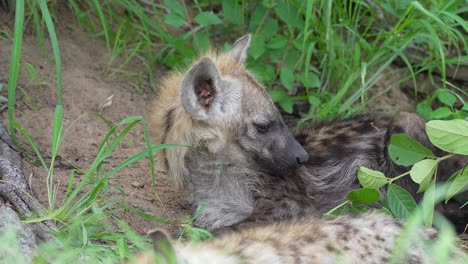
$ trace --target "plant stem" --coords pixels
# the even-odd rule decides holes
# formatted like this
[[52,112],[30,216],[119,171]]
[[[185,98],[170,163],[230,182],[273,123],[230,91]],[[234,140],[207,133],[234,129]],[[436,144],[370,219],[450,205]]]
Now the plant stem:
[[404,173],[389,180],[388,184],[390,184],[399,179],[410,174],[410,171],[408,171]]
[[325,215],[331,216],[332,213],[342,207],[350,203],[349,199],[348,201],[347,199],[346,201],[337,206],[326,213]]

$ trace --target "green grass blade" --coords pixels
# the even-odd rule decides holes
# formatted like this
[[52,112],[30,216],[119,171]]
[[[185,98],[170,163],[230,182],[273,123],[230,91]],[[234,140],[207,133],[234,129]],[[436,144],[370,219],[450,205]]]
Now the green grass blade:
[[16,133],[15,135],[14,124],[15,98],[16,91],[17,81],[20,69],[20,60],[22,44],[22,39],[24,23],[24,0],[16,0],[15,19],[15,23],[13,37],[13,42],[11,58],[10,67],[10,71],[8,87],[8,113],[10,125],[10,131],[11,137],[14,143],[17,144]]

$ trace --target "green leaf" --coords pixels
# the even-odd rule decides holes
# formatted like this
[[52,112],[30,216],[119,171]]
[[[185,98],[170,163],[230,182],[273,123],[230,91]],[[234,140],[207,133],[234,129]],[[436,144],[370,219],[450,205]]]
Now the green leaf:
[[431,142],[437,147],[448,152],[457,154],[468,155],[468,121],[459,119],[454,120],[446,121],[437,120],[429,121],[426,125],[426,131],[428,135]]
[[242,7],[243,6],[239,5],[238,1],[226,0],[222,1],[222,8],[224,16],[226,20],[232,23],[237,25],[241,25],[242,23],[243,18]]
[[433,220],[434,216],[435,196],[435,182],[432,182],[425,193],[421,206],[423,217],[424,223],[425,221],[426,226],[431,227],[432,225]]
[[183,7],[178,1],[168,0],[164,0],[165,6],[172,12],[179,15],[180,16],[184,19],[185,19],[185,11]]
[[417,210],[417,205],[410,193],[409,194],[406,190],[395,184],[389,184],[387,191],[387,199],[388,207],[395,216],[401,219],[407,219],[416,208]]
[[310,95],[308,99],[308,102],[313,106],[317,106],[315,107],[319,106],[321,102],[319,98],[313,95]]
[[176,27],[180,27],[185,24],[185,19],[178,14],[173,12],[172,12],[168,14],[163,18],[163,22],[171,26]]
[[386,184],[387,184],[389,179],[381,172],[377,171],[361,166],[359,166],[358,173],[357,175],[360,183],[363,187],[376,189],[381,187]]
[[269,41],[267,45],[267,48],[272,49],[281,49],[285,47],[286,46],[288,42],[287,38],[282,35],[278,35]]
[[279,28],[277,20],[269,18],[267,18],[263,24],[262,27],[259,32],[262,36],[266,38],[270,38],[276,35],[278,31],[278,27]]
[[455,195],[461,192],[462,191],[466,191],[468,188],[468,167],[465,167],[465,168],[454,173],[448,180],[449,185],[446,196],[445,201],[447,203],[449,199],[450,199]]
[[301,55],[297,50],[290,50],[292,49],[288,50],[284,63],[286,64],[284,66],[291,69],[294,69],[297,63],[300,59]]
[[207,51],[211,45],[211,43],[209,37],[209,32],[202,30],[203,31],[198,31],[195,35],[199,47],[201,51]]
[[283,110],[288,113],[292,113],[293,109],[293,102],[292,100],[284,90],[278,89],[269,92],[271,97],[272,97],[273,102],[278,103]]
[[288,97],[288,95],[284,90],[280,89],[275,89],[277,90],[270,90],[269,93],[273,101],[273,102],[277,102],[281,101],[284,97]]
[[294,75],[292,71],[288,68],[285,68],[285,67],[281,69],[280,74],[280,79],[282,84],[286,89],[290,91],[293,89],[294,79]]
[[212,25],[219,24],[222,22],[220,18],[215,14],[211,12],[200,12],[194,19],[194,21],[204,27]]
[[262,56],[264,54],[265,50],[265,40],[263,36],[261,35],[255,35],[253,38],[250,46],[248,52],[255,60]]
[[468,103],[465,102],[462,108],[462,110],[467,111],[468,113]]
[[380,199],[380,193],[376,189],[368,188],[361,188],[363,189],[354,190],[349,193],[347,197],[348,200],[351,201],[353,205],[367,204],[371,204],[379,201]]
[[282,1],[277,3],[277,4],[274,8],[276,15],[287,25],[290,30],[294,27],[300,29],[304,27],[304,21],[303,17],[299,14],[298,10],[295,8],[293,4],[291,4],[287,1]]
[[267,84],[272,82],[275,78],[275,72],[273,68],[270,64],[254,64],[256,65],[249,66],[249,68],[259,80],[261,82],[267,83]]
[[427,120],[430,120],[432,112],[432,109],[430,105],[426,102],[422,102],[417,104],[417,109],[416,109],[419,114]]
[[428,157],[433,157],[434,155],[431,151],[407,135],[405,134],[395,134],[391,136],[390,143],[388,150],[391,158],[396,164],[404,166],[408,166],[412,165],[421,160]]
[[429,178],[433,175],[438,164],[437,160],[430,159],[426,159],[416,163],[411,169],[410,171],[410,175],[413,181],[419,184],[427,178]]
[[299,78],[299,79],[304,86],[304,87],[309,88],[313,88],[320,87],[321,85],[321,83],[317,75],[313,72],[308,72],[307,77],[305,73]]
[[293,100],[288,96],[287,96],[283,98],[278,102],[281,108],[286,112],[290,114],[293,112]]
[[438,100],[446,105],[451,106],[455,105],[456,99],[455,95],[448,91],[449,90],[440,89],[436,91],[436,93]]
[[438,108],[432,112],[430,118],[433,119],[443,119],[449,117],[453,112],[447,107],[441,107],[439,108]]

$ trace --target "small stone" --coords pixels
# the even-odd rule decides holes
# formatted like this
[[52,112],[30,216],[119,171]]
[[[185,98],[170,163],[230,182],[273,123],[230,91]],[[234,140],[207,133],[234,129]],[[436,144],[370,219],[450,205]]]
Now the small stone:
[[134,187],[137,188],[143,188],[144,186],[144,184],[140,182],[134,181],[130,184]]

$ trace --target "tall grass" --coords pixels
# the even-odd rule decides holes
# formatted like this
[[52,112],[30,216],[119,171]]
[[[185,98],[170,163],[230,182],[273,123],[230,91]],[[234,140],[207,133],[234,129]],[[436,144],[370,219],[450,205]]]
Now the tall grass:
[[[41,217],[35,218],[23,219],[23,224],[31,224],[47,220],[51,220],[57,223],[59,229],[53,234],[62,242],[61,247],[54,242],[44,243],[40,245],[34,257],[34,263],[62,263],[69,261],[84,260],[88,263],[113,263],[117,260],[123,261],[132,256],[136,250],[141,251],[146,249],[146,238],[136,234],[122,221],[118,218],[118,214],[127,211],[149,220],[161,223],[181,225],[190,230],[190,223],[181,221],[176,222],[142,212],[122,202],[113,201],[108,198],[108,193],[112,187],[109,183],[109,178],[125,168],[142,159],[148,159],[153,182],[155,185],[155,175],[153,153],[162,149],[176,145],[151,145],[148,128],[144,119],[139,116],[127,117],[115,125],[98,114],[90,115],[102,120],[109,126],[109,130],[97,150],[96,156],[90,167],[82,171],[72,170],[68,182],[66,191],[62,199],[58,200],[58,182],[54,180],[57,151],[65,135],[62,125],[63,116],[62,93],[62,67],[58,40],[55,31],[53,20],[46,0],[40,0],[32,4],[25,5],[24,0],[18,0],[16,4],[15,23],[8,89],[8,104],[10,131],[12,137],[17,145],[19,135],[23,136],[33,149],[37,159],[47,174],[48,207],[44,206],[44,211]],[[57,102],[52,122],[53,128],[51,147],[51,162],[47,164],[41,152],[28,132],[15,119],[15,98],[19,73],[25,13],[27,7],[39,10],[28,10],[29,14],[40,14],[40,23],[44,23],[48,34],[42,33],[43,37],[47,35],[53,52],[57,75]],[[138,125],[143,127],[146,148],[128,158],[114,168],[106,169],[103,164],[123,141],[130,131]],[[11,247],[11,243],[3,243],[0,247],[2,254],[1,261],[13,259],[18,262],[27,261],[21,257],[20,247]],[[18,241],[18,229],[14,233],[12,228],[7,228],[8,232],[2,234],[2,239]],[[76,176],[77,172],[84,175],[78,180]],[[84,115],[78,118],[75,122],[88,115]]]
[[[461,15],[468,10],[464,0],[438,1],[434,0],[414,1],[333,1],[329,0],[287,1],[282,0],[254,2],[222,0],[214,1],[197,1],[193,4],[177,1],[165,1],[161,4],[129,0],[114,0],[98,5],[93,1],[72,0],[71,4],[79,22],[103,38],[112,51],[113,59],[120,57],[125,61],[111,72],[122,72],[131,60],[140,60],[145,66],[141,71],[133,73],[134,76],[147,77],[151,82],[153,70],[161,64],[171,68],[187,64],[199,52],[214,44],[222,49],[232,43],[233,39],[251,31],[253,40],[248,59],[248,66],[267,87],[275,101],[287,112],[292,113],[294,101],[304,101],[311,106],[304,119],[346,116],[361,110],[383,93],[377,93],[370,98],[368,93],[382,77],[383,70],[398,58],[406,65],[406,69],[401,69],[402,79],[382,92],[387,92],[400,84],[413,79],[415,99],[421,90],[415,81],[415,76],[422,72],[440,73],[442,80],[442,89],[449,89],[457,95],[460,91],[447,86],[446,67],[465,64],[468,58],[467,33],[468,25]],[[409,48],[425,51],[421,54],[410,53]],[[461,101],[460,110],[466,103]]]

